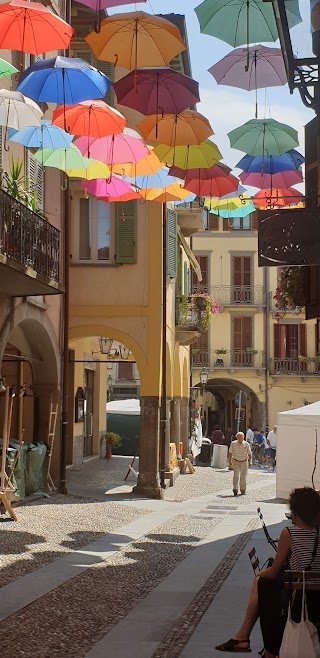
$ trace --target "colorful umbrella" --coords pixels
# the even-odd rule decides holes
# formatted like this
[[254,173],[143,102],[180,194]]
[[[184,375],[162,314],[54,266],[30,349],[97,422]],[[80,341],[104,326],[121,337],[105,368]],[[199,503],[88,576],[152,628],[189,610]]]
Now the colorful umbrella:
[[256,194],[254,196],[252,200],[256,207],[262,209],[267,209],[284,207],[297,204],[299,199],[303,198],[303,194],[297,190],[293,188],[289,188],[285,189],[277,189],[261,190]]
[[15,92],[2,89],[0,91],[0,125],[12,128],[16,130],[20,130],[28,126],[40,126],[43,113],[39,106],[32,100],[19,92]]
[[67,48],[69,44],[74,31],[72,27],[58,16],[52,12],[43,5],[37,2],[29,2],[25,0],[11,0],[9,3],[0,5],[0,49],[16,50],[22,52],[30,53],[35,55]]
[[247,153],[252,156],[275,155],[281,155],[290,149],[298,145],[298,134],[296,130],[287,124],[280,123],[275,120],[271,119],[253,119],[228,133],[231,147]]
[[44,166],[56,168],[65,171],[75,169],[86,169],[86,161],[83,157],[78,148],[72,144],[68,148],[63,149],[40,149],[34,154],[34,158]]
[[51,149],[60,148],[68,148],[72,142],[73,136],[68,134],[64,130],[52,125],[50,121],[46,120],[42,120],[40,126],[30,126],[18,131],[9,130],[9,137],[10,141],[23,145],[28,148],[38,148],[36,149],[47,148]]
[[217,209],[212,209],[208,211],[212,214],[219,215],[224,218],[228,219],[240,217],[245,217],[255,211],[256,209],[251,200],[249,203],[242,206],[236,209],[232,210],[227,210],[219,208]]
[[179,114],[199,101],[199,84],[194,80],[168,67],[163,68],[142,68],[130,73],[119,80],[114,84],[114,89],[117,97],[118,103],[138,111],[142,114],[147,115]]
[[[102,199],[106,202],[115,203],[117,202],[120,203],[125,203],[132,200],[136,200],[141,199],[141,195],[137,192],[133,190],[129,192],[124,194],[117,197],[110,197]],[[124,222],[126,218],[124,213],[123,218]]]
[[188,196],[181,200],[173,201],[174,206],[178,206],[182,204],[186,204],[191,203],[196,199],[196,195],[191,193]]
[[[205,0],[195,9],[200,25],[201,32],[216,37],[234,47],[249,43],[272,42],[278,40],[278,34],[272,4],[261,0]],[[290,0],[286,4],[289,28],[301,22],[298,0]]]
[[246,193],[239,196],[230,198],[222,199],[205,198],[204,202],[204,206],[210,210],[235,210],[244,207],[248,207],[251,202],[251,197]]
[[66,172],[69,177],[76,178],[82,178],[86,180],[92,180],[104,178],[107,179],[109,178],[111,173],[109,167],[104,163],[91,159],[83,158],[85,164],[85,168],[79,169],[67,169]]
[[52,59],[38,61],[31,65],[21,76],[17,90],[29,96],[38,102],[48,102],[64,105],[73,105],[85,100],[104,98],[112,83],[106,76],[84,60],[79,58],[70,58],[58,56]]
[[[84,5],[97,12],[107,9],[111,7],[116,7],[129,4],[133,4],[135,0],[77,0],[79,3]],[[138,0],[139,3],[143,3],[147,2],[147,0]]]
[[180,168],[176,166],[172,166],[169,171],[170,175],[175,176],[180,179],[188,181],[193,179],[204,180],[210,180],[217,177],[222,176],[229,175],[231,172],[231,168],[224,164],[220,162],[209,168],[198,168],[185,170]]
[[140,176],[148,176],[156,174],[157,172],[165,166],[154,153],[151,147],[147,147],[149,151],[149,155],[143,158],[134,164],[132,163],[124,163],[113,166],[113,172],[116,174],[126,176],[130,178],[134,178]]
[[103,100],[90,101],[84,101],[74,106],[68,106],[56,109],[53,113],[52,123],[57,126],[65,129],[71,134],[98,138],[118,134],[122,132],[126,124],[126,120],[121,113],[107,105]]
[[146,200],[151,201],[155,201],[159,203],[166,203],[170,201],[180,201],[185,199],[189,197],[190,192],[182,187],[180,183],[174,183],[165,188],[160,189],[153,188],[140,190],[141,196]]
[[167,114],[159,118],[158,115],[152,115],[147,117],[138,124],[137,128],[146,140],[172,146],[179,146],[200,144],[213,134],[209,121],[204,116],[193,110],[187,110],[178,115]]
[[152,15],[142,12],[133,12],[109,16],[101,22],[100,33],[93,32],[85,39],[94,53],[97,59],[110,62],[115,65],[131,70],[147,66],[153,67],[166,65],[177,55],[186,48],[179,30],[174,24],[162,17]]
[[182,181],[177,181],[177,178],[168,175],[168,168],[163,168],[155,174],[150,176],[146,175],[128,179],[128,181],[136,187],[140,189],[149,189],[153,188],[158,189],[165,189],[170,185],[174,184],[178,182],[182,185]]
[[98,179],[90,181],[82,181],[81,186],[88,194],[95,196],[100,199],[108,199],[110,196],[115,198],[129,193],[132,191],[130,184],[118,177],[113,175],[108,179]]
[[76,140],[75,144],[84,156],[93,158],[106,163],[111,167],[115,164],[130,163],[135,163],[147,156],[149,152],[143,141],[125,134],[121,134],[110,137],[106,137],[98,139],[93,138],[81,137]]
[[162,144],[155,147],[154,151],[160,160],[168,164],[174,165],[182,169],[201,168],[209,168],[223,158],[217,146],[210,140],[206,140],[201,145],[187,146],[180,146],[172,147]]
[[0,58],[0,78],[4,77],[8,77],[15,73],[19,72],[18,71],[13,65],[4,60],[5,59]]
[[223,176],[213,178],[210,180],[193,179],[185,182],[185,188],[200,197],[221,197],[231,192],[237,190],[239,182],[237,178],[231,175]]
[[305,161],[304,156],[294,149],[292,149],[280,156],[258,156],[254,157],[247,154],[237,163],[236,168],[239,168],[248,173],[259,173],[274,174],[283,171],[289,171],[298,169]]
[[[249,91],[260,88],[270,87],[283,85],[287,83],[287,77],[282,52],[280,48],[271,48],[261,45],[255,45],[248,49],[244,48],[239,48],[232,51],[210,68],[209,71],[218,84],[232,86]],[[246,66],[248,56],[249,58],[249,67]]]
[[286,172],[281,172],[274,174],[247,173],[243,172],[239,177],[243,184],[262,189],[275,188],[286,188],[303,182],[303,176],[301,170],[293,170]]

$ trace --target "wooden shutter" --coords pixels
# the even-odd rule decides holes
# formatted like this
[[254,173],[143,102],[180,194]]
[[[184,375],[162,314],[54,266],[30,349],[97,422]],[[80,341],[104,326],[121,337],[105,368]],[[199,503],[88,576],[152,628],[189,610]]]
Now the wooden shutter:
[[184,66],[183,61],[182,55],[180,52],[178,55],[174,57],[172,61],[170,62],[169,66],[175,71],[182,74],[185,74]]
[[232,327],[233,335],[233,349],[236,350],[241,350],[242,344],[242,326],[241,319],[240,317],[236,317],[234,318],[233,319]]
[[133,363],[129,362],[122,362],[118,364],[118,379],[133,380]]
[[195,350],[206,351],[208,350],[209,337],[208,332],[205,332],[200,334],[200,336],[197,340],[193,347]]
[[252,347],[252,317],[237,317],[233,318],[233,346],[234,350],[244,350]]
[[300,324],[299,327],[299,354],[303,356],[307,356],[306,343],[306,325],[304,324]]
[[188,279],[189,281],[188,272],[188,266],[186,262],[184,262],[183,282],[183,293],[184,295],[188,295]]
[[37,209],[39,210],[43,210],[44,208],[44,167],[38,162],[37,161],[36,168],[36,189]]
[[280,358],[281,354],[281,342],[280,327],[281,327],[278,323],[274,325],[274,357],[276,358]]
[[113,204],[115,206],[116,220],[116,262],[120,264],[131,264],[137,262],[136,233],[137,213],[137,205],[136,201],[127,201],[129,202]]
[[167,275],[171,278],[175,278],[177,273],[177,214],[175,210],[167,209],[166,219],[167,221]]
[[257,212],[253,212],[251,216],[251,222],[252,230],[256,231],[258,230],[259,224],[258,214]]
[[242,320],[242,349],[244,349],[249,348],[253,346],[252,335],[252,318],[250,317],[243,317]]
[[232,219],[227,218],[223,218],[223,231],[230,231],[232,227]]
[[35,193],[36,197],[36,204],[37,210],[43,210],[44,204],[44,169],[40,163],[33,157],[29,150],[26,153],[26,162],[27,178],[28,190],[30,194]]
[[214,231],[218,231],[219,229],[219,217],[218,215],[210,214],[209,212],[208,217],[208,226],[209,230]]
[[208,256],[195,256],[200,266],[202,276],[202,280],[200,284],[196,274],[193,269],[192,271],[191,277],[192,290],[199,288],[199,285],[204,292],[208,286],[208,269],[209,261]]
[[233,257],[233,285],[238,286],[245,286],[250,287],[251,283],[251,257]]

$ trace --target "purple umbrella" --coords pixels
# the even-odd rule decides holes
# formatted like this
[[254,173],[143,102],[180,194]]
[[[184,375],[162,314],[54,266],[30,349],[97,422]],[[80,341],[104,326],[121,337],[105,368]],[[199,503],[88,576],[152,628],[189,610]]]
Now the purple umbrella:
[[[128,4],[133,4],[136,0],[77,0],[77,2],[86,6],[97,12],[101,10]],[[148,0],[138,0],[138,2],[145,2]]]
[[145,115],[150,115],[179,114],[191,106],[199,101],[199,86],[197,82],[187,76],[177,72],[168,67],[158,68],[141,68],[133,71],[115,83],[114,87],[117,97],[118,103],[140,112]]

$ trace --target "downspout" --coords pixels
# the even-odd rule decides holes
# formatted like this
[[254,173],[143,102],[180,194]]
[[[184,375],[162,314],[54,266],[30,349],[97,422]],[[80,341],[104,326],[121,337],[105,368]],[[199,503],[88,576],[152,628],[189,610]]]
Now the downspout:
[[165,489],[165,470],[166,438],[166,419],[167,413],[166,404],[167,384],[166,380],[167,376],[166,339],[167,317],[167,228],[166,205],[164,202],[163,206],[162,229],[162,313],[162,379],[161,396],[160,419],[160,485],[162,489]]

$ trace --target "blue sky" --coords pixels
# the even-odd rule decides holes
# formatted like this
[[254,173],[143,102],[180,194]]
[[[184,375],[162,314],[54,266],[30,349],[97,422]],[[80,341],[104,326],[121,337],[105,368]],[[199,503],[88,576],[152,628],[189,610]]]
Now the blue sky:
[[[215,38],[201,34],[197,17],[194,10],[201,0],[148,0],[147,4],[139,3],[127,5],[121,9],[125,11],[143,10],[152,13],[176,13],[185,14],[187,23],[188,37],[193,76],[200,84],[200,91],[201,101],[197,109],[209,119],[215,134],[213,139],[219,147],[224,157],[224,161],[232,168],[241,157],[243,153],[230,148],[227,132],[253,118],[255,110],[255,92],[247,92],[231,87],[217,85],[213,77],[206,70],[233,49],[229,45]],[[300,148],[304,153],[304,143],[303,126],[313,118],[314,114],[302,104],[298,90],[291,96],[287,85],[283,87],[269,88],[267,92],[259,89],[259,118],[266,116],[291,125],[299,131]],[[304,19],[304,23],[292,29],[293,40],[301,44],[311,43],[311,36],[309,32],[309,2],[305,0],[300,0],[300,10]],[[120,9],[114,10],[109,9],[109,13],[116,13]],[[269,43],[271,47],[278,45]]]

